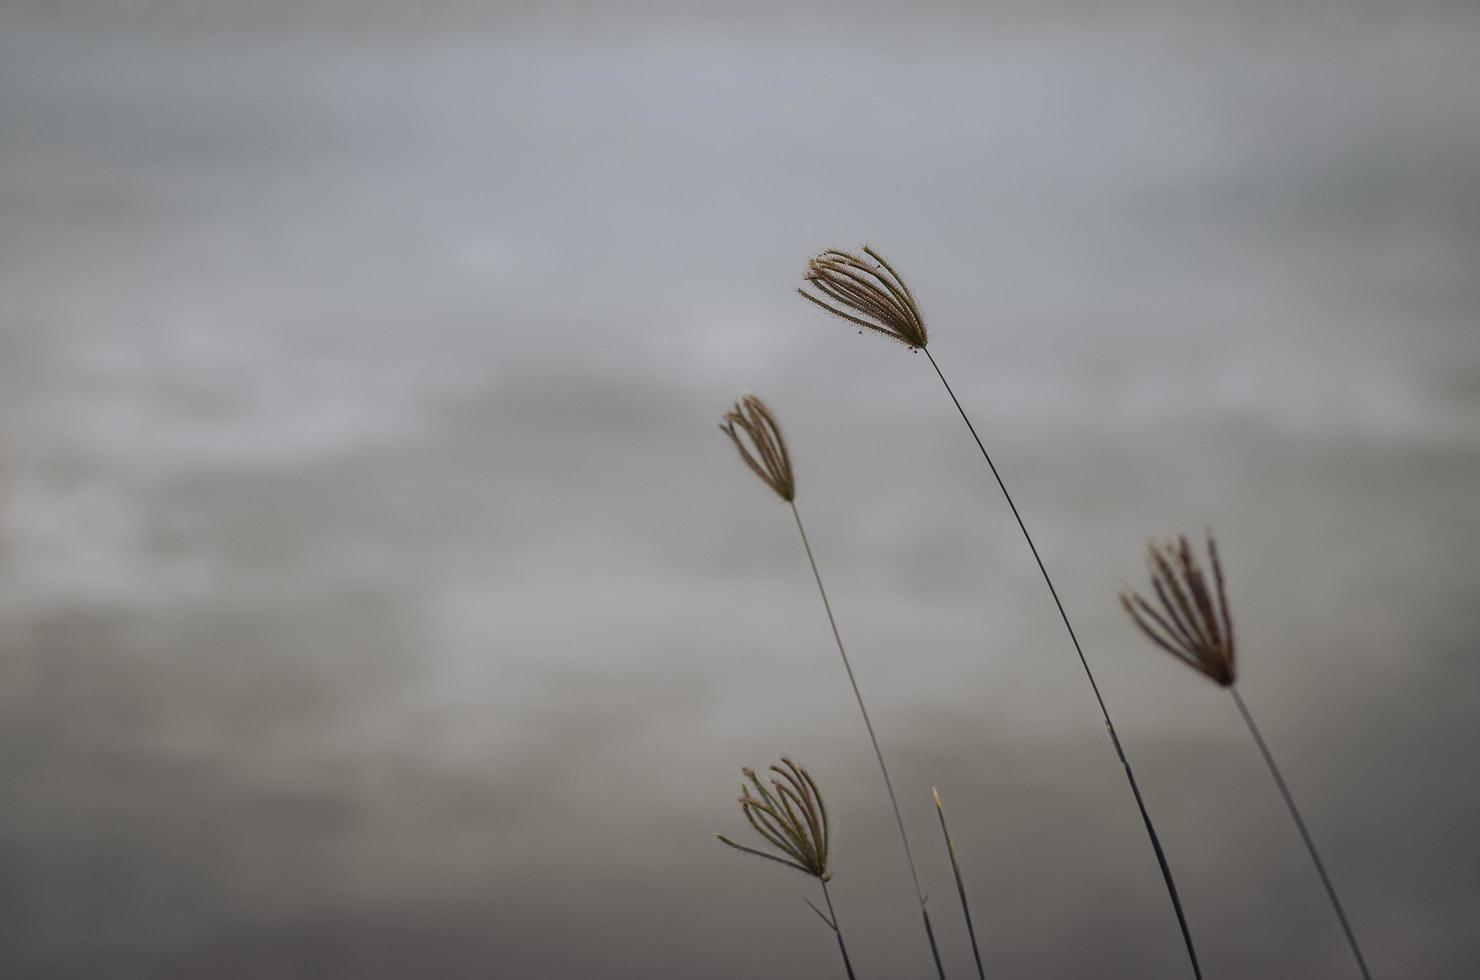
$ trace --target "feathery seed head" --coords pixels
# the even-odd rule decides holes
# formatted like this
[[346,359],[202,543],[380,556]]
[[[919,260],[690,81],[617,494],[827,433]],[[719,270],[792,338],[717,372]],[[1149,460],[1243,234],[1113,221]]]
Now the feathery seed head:
[[1222,571],[1213,537],[1209,530],[1206,540],[1213,576],[1212,589],[1185,535],[1160,545],[1153,541],[1148,544],[1148,560],[1153,588],[1161,606],[1160,612],[1141,595],[1128,591],[1121,594],[1121,603],[1137,626],[1156,644],[1223,687],[1231,686],[1236,680],[1234,636],[1227,603]]
[[722,835],[715,836],[732,848],[778,862],[826,882],[832,875],[828,866],[830,829],[827,812],[815,783],[807,771],[784,756],[779,765],[772,765],[768,771],[775,774],[766,784],[753,769],[746,767],[740,771],[751,785],[742,784],[739,802],[742,812],[754,830],[781,856],[741,845]]
[[780,427],[768,407],[757,396],[746,394],[722,419],[719,428],[730,437],[745,464],[784,500],[790,502],[795,498],[795,482],[789,455]]
[[872,262],[856,255],[835,249],[826,250],[809,261],[805,278],[817,295],[799,287],[798,292],[805,298],[833,314],[866,329],[885,335],[913,349],[925,348],[928,340],[925,324],[912,294],[902,278],[878,253],[864,245],[863,252]]

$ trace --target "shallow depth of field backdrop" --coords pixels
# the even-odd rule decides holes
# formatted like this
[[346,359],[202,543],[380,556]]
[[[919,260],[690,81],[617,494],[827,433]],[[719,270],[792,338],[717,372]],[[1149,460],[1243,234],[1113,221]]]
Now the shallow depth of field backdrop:
[[198,2],[7,0],[0,26],[0,975],[19,978],[748,978],[840,975],[829,935],[801,901],[812,882],[723,849],[711,831],[741,832],[737,768],[792,752],[814,771],[837,816],[835,898],[862,977],[915,978],[931,972],[886,802],[786,508],[746,471],[714,424],[743,387],[767,397],[787,428],[814,545],[900,790],[955,977],[970,962],[928,793],[941,786],[963,857],[990,974],[1015,977],[1187,977],[1186,963],[1155,865],[1083,676],[1014,524],[923,356],[849,330],[791,293],[811,252],[869,241],[900,267],[921,300],[935,351],[1005,472],[1085,642],[1168,847],[1209,978],[1354,976],[1338,930],[1273,788],[1228,698],[1135,634],[1114,594],[1142,582],[1145,537],[1213,525],[1221,540],[1249,697],[1321,842],[1376,974],[1389,980],[1480,975],[1480,524],[1480,15],[1466,3],[1072,3],[795,5],[790,3]]

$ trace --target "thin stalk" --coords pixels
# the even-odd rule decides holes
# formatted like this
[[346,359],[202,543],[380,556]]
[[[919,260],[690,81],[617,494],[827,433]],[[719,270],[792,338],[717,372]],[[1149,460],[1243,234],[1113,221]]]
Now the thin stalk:
[[938,791],[932,786],[932,792],[946,846],[949,854],[975,961],[979,980],[986,980],[965,887],[956,851],[950,836],[943,810],[943,806]]
[[841,932],[825,878],[819,878],[833,929],[834,930],[849,980],[856,980],[855,975]]
[[1182,934],[1194,975],[1199,980],[1202,976],[1193,941],[1168,861],[1096,680],[1061,601],[1023,519],[1002,478],[974,427],[928,348],[922,348],[969,430],[1007,502],[1025,539],[1052,597],[1091,686],[1103,717],[1107,731],[1124,770],[1159,866]]
[[806,533],[794,501],[790,501],[790,506],[834,636],[835,642],[869,736],[896,819],[902,842],[935,964],[940,980],[945,980],[945,973],[926,905],[926,901],[912,854],[899,805],[880,746],[849,660]]
[[1260,731],[1236,687],[1230,686],[1229,691],[1259,749],[1293,819],[1337,917],[1362,975],[1367,980],[1371,980],[1371,976],[1353,931],[1303,818],[1283,777]]

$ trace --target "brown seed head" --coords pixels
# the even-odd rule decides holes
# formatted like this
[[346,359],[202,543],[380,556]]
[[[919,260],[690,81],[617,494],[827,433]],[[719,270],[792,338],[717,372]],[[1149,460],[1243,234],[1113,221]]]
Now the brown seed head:
[[1185,535],[1161,545],[1152,540],[1148,547],[1148,560],[1153,588],[1160,603],[1160,612],[1141,595],[1128,591],[1121,594],[1121,603],[1138,627],[1156,644],[1222,686],[1231,686],[1236,680],[1234,636],[1228,609],[1223,576],[1213,537],[1208,531],[1206,541],[1213,576],[1212,589]]
[[785,501],[792,502],[795,496],[795,482],[787,448],[779,426],[768,407],[755,395],[746,395],[723,417],[720,427],[732,440],[745,463]]
[[798,292],[805,298],[833,314],[866,329],[883,334],[914,349],[924,348],[928,340],[926,328],[912,293],[897,272],[876,252],[864,245],[864,254],[873,261],[836,249],[824,251],[809,261],[805,278],[817,295],[799,287]]
[[742,768],[742,774],[752,785],[743,785],[739,803],[749,824],[781,856],[741,845],[722,835],[715,835],[724,843],[736,849],[775,861],[825,881],[832,877],[828,866],[830,829],[827,812],[815,783],[808,772],[788,758],[783,757],[780,764],[771,766],[769,771],[775,774],[768,785],[750,768]]

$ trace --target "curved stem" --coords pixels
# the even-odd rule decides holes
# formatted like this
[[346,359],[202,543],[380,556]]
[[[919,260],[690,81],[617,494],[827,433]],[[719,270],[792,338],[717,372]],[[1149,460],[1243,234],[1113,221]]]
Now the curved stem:
[[1229,691],[1259,749],[1292,817],[1342,928],[1361,973],[1366,980],[1372,979],[1353,930],[1349,922],[1303,818],[1267,745],[1236,687],[1230,686]]
[[915,890],[920,906],[936,967],[941,980],[945,980],[945,974],[926,907],[926,901],[912,854],[899,805],[880,746],[849,660],[806,533],[794,501],[790,506],[834,636],[835,642],[874,750],[897,823]]
[[1095,678],[1061,601],[1023,519],[1002,478],[974,427],[929,350],[924,348],[926,355],[969,430],[1007,502],[1049,590],[1093,691],[1118,758],[1122,764],[1163,877],[1170,900],[1174,909],[1195,977],[1201,980],[1201,972],[1193,941],[1167,859],[1129,762],[1125,754]]
[[942,803],[938,791],[933,788],[933,795],[943,835],[950,859],[961,903],[979,979],[985,980],[985,975],[967,895],[957,855],[947,825]]
[[832,904],[826,880],[819,877],[828,911],[849,980],[856,980],[854,972],[842,935],[835,910]]

